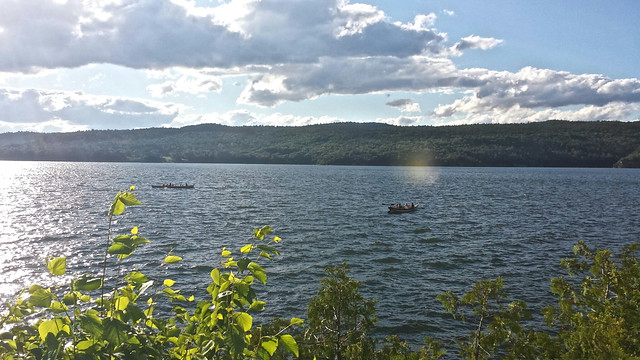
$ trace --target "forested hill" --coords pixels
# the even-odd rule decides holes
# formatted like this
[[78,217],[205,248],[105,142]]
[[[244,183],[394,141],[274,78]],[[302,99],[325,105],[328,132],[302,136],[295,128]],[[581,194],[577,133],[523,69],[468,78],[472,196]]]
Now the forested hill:
[[346,123],[292,127],[273,127],[269,126],[237,127],[208,124],[176,128],[158,128],[131,130],[97,130],[67,133],[35,133],[25,132],[0,134],[0,159],[7,160],[109,161],[128,162],[189,162],[382,165],[497,166],[584,167],[640,167],[640,122],[582,122],[548,121],[540,123],[520,124],[403,127],[369,123]]

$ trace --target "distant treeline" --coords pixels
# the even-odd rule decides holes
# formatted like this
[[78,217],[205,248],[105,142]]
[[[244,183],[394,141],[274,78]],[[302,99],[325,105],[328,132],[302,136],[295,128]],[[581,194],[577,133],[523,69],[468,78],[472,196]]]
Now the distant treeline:
[[96,130],[66,133],[38,133],[24,132],[0,134],[0,160],[134,162],[266,163],[302,164],[478,166],[570,167],[640,167],[640,122],[585,122],[547,121],[539,123],[519,124],[486,124],[434,127],[433,126],[405,127],[371,123],[343,123],[294,127],[255,126],[249,127],[235,127],[213,124],[207,124],[178,128],[157,128],[130,130]]

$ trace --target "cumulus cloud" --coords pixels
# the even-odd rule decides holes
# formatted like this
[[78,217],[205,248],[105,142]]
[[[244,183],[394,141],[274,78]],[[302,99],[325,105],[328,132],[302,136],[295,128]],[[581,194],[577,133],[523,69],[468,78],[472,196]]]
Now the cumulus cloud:
[[456,44],[456,50],[462,51],[468,49],[476,49],[487,50],[492,48],[502,43],[503,40],[492,38],[486,38],[475,35],[473,35],[464,38]]
[[424,118],[421,116],[401,116],[396,118],[381,118],[376,120],[376,122],[399,126],[404,126],[423,125]]
[[567,72],[527,67],[516,73],[507,72],[483,71],[476,75],[480,81],[472,95],[463,97],[450,104],[440,106],[434,110],[434,115],[440,117],[448,117],[460,112],[471,114],[484,112],[495,109],[528,108],[556,108],[575,105],[583,105],[600,107],[615,103],[640,103],[640,79],[611,79],[602,75],[592,74],[584,74],[578,75]]
[[166,127],[179,127],[202,124],[209,123],[214,123],[232,126],[237,126],[253,124],[256,120],[256,114],[253,113],[247,110],[235,110],[224,113],[216,113],[216,112],[204,114],[186,114],[178,116],[170,123],[162,124]]
[[[193,0],[39,0],[27,1],[9,0],[3,2],[0,14],[0,73],[43,72],[47,69],[78,68],[90,64],[108,64],[147,71],[149,83],[141,87],[153,97],[160,99],[183,94],[194,96],[222,92],[224,76],[238,76],[248,80],[237,100],[238,105],[274,107],[285,102],[299,102],[330,94],[352,95],[391,92],[437,92],[462,95],[457,99],[428,110],[432,118],[445,122],[474,122],[537,121],[544,118],[589,119],[631,119],[640,101],[640,79],[612,79],[596,74],[580,74],[529,67],[513,72],[476,68],[458,68],[452,60],[469,50],[490,50],[503,44],[503,40],[479,35],[467,36],[452,44],[445,34],[433,28],[439,17],[434,13],[419,14],[407,22],[392,21],[382,10],[374,6],[345,0],[235,0],[212,2],[210,7],[197,6]],[[28,88],[17,89],[5,82],[0,88],[0,130],[18,126],[43,129],[120,128],[217,122],[232,125],[253,124],[296,125],[340,121],[332,117],[296,116],[279,113],[265,115],[244,110],[222,113],[185,114],[183,106],[174,103],[110,96],[94,96],[80,92]],[[407,98],[386,103],[404,113],[421,113],[421,106]],[[403,116],[382,121],[405,125],[424,123],[428,118]],[[453,11],[443,10],[439,16],[455,16]]]
[[386,105],[397,108],[402,112],[421,112],[420,104],[414,102],[410,99],[398,99],[386,103]]
[[488,50],[502,44],[504,40],[493,38],[481,37],[476,35],[472,35],[462,39],[451,47],[448,53],[455,56],[460,56],[466,50],[471,49]]
[[71,0],[64,2],[39,0],[30,2],[10,1],[3,3],[3,10],[0,14],[0,25],[4,30],[0,36],[0,71],[32,71],[39,68],[75,67],[91,63],[109,63],[135,68],[164,68],[176,66],[195,67],[228,67],[260,64],[299,63],[311,63],[323,56],[406,56],[419,54],[429,49],[438,49],[444,38],[432,30],[397,25],[389,22],[383,12],[372,6],[332,0],[301,1],[297,0],[274,0],[268,1],[234,0],[210,9],[198,8],[188,2],[149,0],[117,0],[93,1]]
[[545,109],[539,109],[523,108],[516,106],[507,109],[499,108],[491,109],[481,112],[463,114],[463,116],[456,116],[441,118],[438,123],[444,125],[454,125],[478,123],[494,123],[498,124],[538,122],[554,119],[559,119],[571,121],[627,121],[638,120],[637,115],[640,110],[640,106],[636,104],[615,103],[611,103],[603,106],[596,106],[592,105],[581,107],[568,107]]
[[578,75],[567,72],[527,67],[516,73],[507,72],[483,71],[476,73],[481,84],[471,90],[471,94],[462,97],[449,104],[440,105],[433,110],[432,117],[443,119],[452,118],[454,123],[490,122],[496,123],[541,121],[551,119],[560,119],[582,121],[607,120],[636,120],[640,99],[640,79],[611,79],[602,75],[592,74],[582,74]]
[[154,97],[161,98],[179,93],[189,94],[198,96],[204,94],[216,92],[220,92],[222,88],[222,79],[218,74],[205,70],[198,70],[178,68],[172,68],[158,73],[152,76],[153,77],[166,80],[160,83],[155,83],[147,86],[148,92]]
[[118,97],[88,95],[81,92],[74,92],[31,89],[11,89],[5,88],[0,90],[0,131],[4,130],[8,131],[42,129],[61,131],[69,131],[89,128],[96,129],[121,129],[158,126],[176,117],[183,109],[181,105]]
[[273,106],[286,101],[299,101],[314,98],[324,94],[363,94],[387,91],[419,91],[431,89],[463,86],[476,86],[480,84],[469,72],[459,72],[450,59],[416,56],[407,58],[389,57],[376,57],[340,59],[332,58],[321,58],[317,64],[282,65],[273,67],[270,73],[256,77],[244,90],[239,99],[239,103],[263,106]]
[[164,125],[170,127],[178,127],[208,123],[216,123],[231,126],[252,126],[256,125],[271,126],[300,126],[341,122],[345,120],[336,117],[324,116],[314,117],[316,116],[296,116],[289,114],[276,113],[267,115],[258,114],[247,110],[234,110],[223,113],[212,113],[204,115],[203,114],[195,115],[191,114],[178,116],[173,122]]

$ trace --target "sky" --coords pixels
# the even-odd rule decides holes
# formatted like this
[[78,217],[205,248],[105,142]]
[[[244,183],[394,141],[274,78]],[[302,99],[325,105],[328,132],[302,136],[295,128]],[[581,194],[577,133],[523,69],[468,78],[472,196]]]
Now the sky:
[[60,132],[96,129],[127,129],[157,127],[179,127],[209,122],[235,126],[254,125],[296,126],[337,122],[375,122],[406,126],[536,122],[554,119],[577,121],[639,121],[640,113],[640,0],[483,0],[0,0],[0,133],[21,131]]

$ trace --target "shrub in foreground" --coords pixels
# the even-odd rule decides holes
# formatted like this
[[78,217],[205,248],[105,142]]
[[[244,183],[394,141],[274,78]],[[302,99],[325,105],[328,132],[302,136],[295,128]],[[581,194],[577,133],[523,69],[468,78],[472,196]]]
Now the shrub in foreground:
[[[259,258],[269,260],[280,253],[275,246],[281,239],[277,237],[267,238],[272,230],[267,226],[254,230],[253,239],[235,254],[225,248],[221,253],[223,263],[211,271],[211,282],[207,287],[208,298],[199,301],[175,288],[176,282],[169,278],[156,282],[137,270],[107,282],[106,269],[111,259],[117,269],[139,246],[151,242],[140,235],[136,226],[127,234],[112,236],[111,226],[115,217],[123,213],[126,207],[140,204],[133,193],[133,188],[116,194],[109,211],[109,226],[102,275],[84,274],[72,280],[68,286],[56,288],[34,285],[22,292],[14,303],[8,305],[0,320],[0,358],[5,359],[229,359],[251,358],[268,359],[279,347],[293,355],[298,355],[298,347],[292,336],[285,332],[289,327],[302,325],[302,319],[293,319],[275,336],[256,336],[259,332],[253,324],[252,313],[264,310],[265,302],[259,300],[253,285],[256,281],[265,284],[267,280],[267,273],[257,262]],[[66,257],[48,259],[47,268],[52,275],[61,276],[66,274]],[[179,256],[169,253],[161,263],[167,267],[182,260]],[[170,314],[161,314],[156,310],[161,303],[172,309]]]

